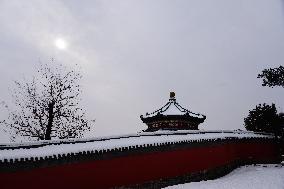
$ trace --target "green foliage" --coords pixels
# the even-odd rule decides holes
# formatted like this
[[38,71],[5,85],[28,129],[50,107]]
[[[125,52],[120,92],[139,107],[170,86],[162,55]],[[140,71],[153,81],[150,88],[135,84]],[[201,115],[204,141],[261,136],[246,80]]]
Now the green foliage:
[[261,132],[275,133],[278,132],[279,122],[279,115],[277,114],[277,110],[274,103],[271,106],[264,103],[263,105],[261,104],[257,105],[255,109],[249,111],[249,115],[244,119],[244,124],[246,129],[250,131]]
[[281,67],[275,68],[264,69],[261,74],[258,75],[258,78],[262,78],[263,80],[263,86],[270,86],[268,87],[280,86],[284,87],[284,68],[283,66],[279,66]]

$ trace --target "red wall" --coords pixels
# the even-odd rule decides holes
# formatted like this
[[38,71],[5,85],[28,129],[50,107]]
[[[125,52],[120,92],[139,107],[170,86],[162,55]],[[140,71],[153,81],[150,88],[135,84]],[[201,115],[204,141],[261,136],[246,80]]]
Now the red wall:
[[254,142],[249,142],[245,143],[235,143],[227,144],[209,145],[166,151],[136,154],[137,155],[127,155],[120,157],[102,160],[95,160],[86,162],[76,163],[65,165],[60,165],[51,167],[34,169],[26,171],[19,171],[11,173],[0,173],[0,189],[7,189],[22,188],[37,189],[81,188],[105,188],[124,185],[128,185],[141,183],[162,178],[168,178],[204,170],[209,170],[216,167],[226,165],[238,160],[252,160],[256,162],[272,162],[276,160],[277,156],[275,145],[271,142],[260,143]]

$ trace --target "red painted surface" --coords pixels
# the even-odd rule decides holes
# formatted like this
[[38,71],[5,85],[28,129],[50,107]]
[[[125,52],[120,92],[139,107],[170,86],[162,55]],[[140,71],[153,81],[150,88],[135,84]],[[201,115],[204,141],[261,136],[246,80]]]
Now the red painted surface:
[[192,148],[160,152],[145,153],[137,155],[126,156],[105,160],[97,160],[86,162],[35,169],[27,171],[20,171],[12,173],[0,173],[0,188],[5,189],[24,188],[35,189],[42,188],[40,189],[79,188],[105,188],[124,185],[128,185],[141,183],[162,178],[169,178],[189,173],[193,173],[198,171],[211,169],[220,166],[228,164],[239,159],[243,160],[252,159],[256,161],[273,161],[277,158],[276,148],[273,143],[256,143],[246,142],[248,143],[224,144],[213,146],[194,147]]

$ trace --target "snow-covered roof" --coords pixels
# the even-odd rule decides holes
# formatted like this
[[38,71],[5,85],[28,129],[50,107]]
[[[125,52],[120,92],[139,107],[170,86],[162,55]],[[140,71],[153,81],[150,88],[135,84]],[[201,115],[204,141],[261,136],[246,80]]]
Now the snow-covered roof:
[[251,132],[235,131],[156,131],[158,132],[146,133],[141,133],[130,135],[115,136],[106,138],[97,138],[70,140],[47,141],[16,144],[0,144],[0,163],[5,162],[24,161],[52,157],[61,157],[65,155],[73,155],[87,153],[91,153],[98,154],[112,150],[120,150],[118,151],[153,146],[161,146],[169,144],[187,143],[207,141],[212,141],[226,139],[263,138],[273,138],[273,135],[259,134]]
[[146,115],[141,117],[145,118],[150,117],[151,117],[155,116],[159,114],[166,115],[188,115],[192,117],[201,118],[199,119],[203,119],[206,117],[203,115],[198,113],[194,113],[187,109],[182,107],[176,100],[174,96],[172,96],[166,104],[161,108],[151,113],[146,113]]

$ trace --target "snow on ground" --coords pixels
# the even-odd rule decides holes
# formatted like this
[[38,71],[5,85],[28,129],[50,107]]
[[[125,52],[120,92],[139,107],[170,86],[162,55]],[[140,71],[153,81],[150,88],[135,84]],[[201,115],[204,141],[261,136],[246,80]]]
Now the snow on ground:
[[256,165],[244,166],[235,170],[229,174],[225,176],[218,179],[206,181],[188,183],[186,184],[182,184],[168,187],[165,189],[188,189],[192,188],[197,189],[284,189],[284,168],[280,165],[268,164],[270,165]]

